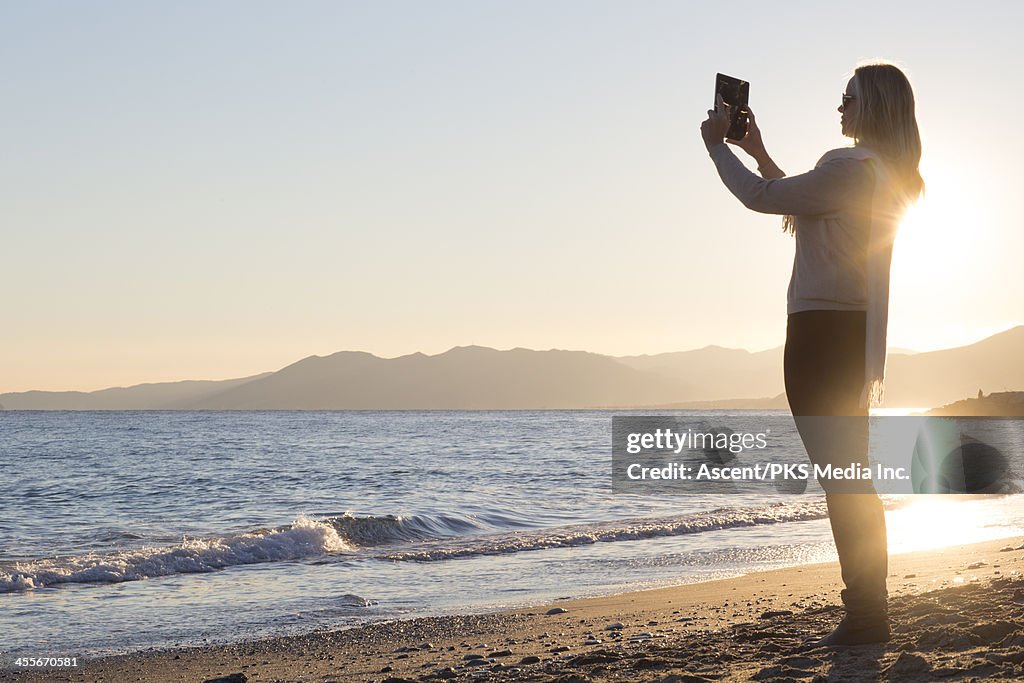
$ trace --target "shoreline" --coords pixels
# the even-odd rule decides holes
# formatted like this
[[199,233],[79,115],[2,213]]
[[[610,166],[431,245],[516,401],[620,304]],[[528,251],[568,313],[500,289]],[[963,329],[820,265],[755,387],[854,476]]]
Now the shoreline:
[[[1024,537],[1016,537],[890,556],[889,588],[895,626],[893,642],[885,645],[801,654],[801,639],[823,635],[839,621],[839,564],[832,562],[761,571],[730,578],[476,614],[391,620],[351,628],[220,645],[137,652],[80,661],[78,668],[46,670],[0,669],[0,681],[204,681],[238,674],[233,680],[263,681],[427,681],[440,680],[553,681],[572,673],[578,682],[604,679],[666,681],[737,679],[775,680],[767,668],[815,670],[842,681],[836,663],[856,651],[871,651],[879,673],[899,665],[901,680],[931,680],[939,663],[994,667],[1020,678],[1024,670]],[[944,604],[954,605],[974,601],[959,621],[951,620]],[[991,652],[1006,644],[999,663],[974,651]],[[952,633],[950,644],[933,631],[936,625]],[[925,633],[934,643],[918,643],[914,633]]]

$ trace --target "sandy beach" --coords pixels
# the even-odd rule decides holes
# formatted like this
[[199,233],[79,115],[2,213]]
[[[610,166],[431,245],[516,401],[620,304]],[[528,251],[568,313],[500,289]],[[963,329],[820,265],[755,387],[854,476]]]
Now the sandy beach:
[[609,680],[672,683],[709,680],[808,681],[1024,679],[1024,537],[990,542],[891,556],[889,583],[894,636],[890,644],[837,650],[807,649],[806,641],[831,629],[840,620],[838,564],[828,563],[754,573],[730,579],[595,598],[559,600],[555,603],[480,615],[407,619],[345,630],[219,646],[150,652],[83,661],[75,669],[32,671],[22,668],[0,672],[1,681],[230,681],[383,682],[452,680],[577,682]]

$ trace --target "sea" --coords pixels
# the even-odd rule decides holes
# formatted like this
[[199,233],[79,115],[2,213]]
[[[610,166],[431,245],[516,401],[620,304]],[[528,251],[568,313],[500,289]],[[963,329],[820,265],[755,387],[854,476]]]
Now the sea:
[[[615,494],[611,480],[612,419],[629,411],[63,412],[6,411],[0,422],[0,662],[15,657],[83,657],[346,628],[383,620],[476,612],[718,579],[765,569],[836,560],[822,492],[745,492],[679,495]],[[1024,534],[1024,495],[996,496],[884,496],[891,554]],[[742,425],[786,416],[778,410],[716,414]],[[703,414],[674,411],[663,414],[695,419]]]

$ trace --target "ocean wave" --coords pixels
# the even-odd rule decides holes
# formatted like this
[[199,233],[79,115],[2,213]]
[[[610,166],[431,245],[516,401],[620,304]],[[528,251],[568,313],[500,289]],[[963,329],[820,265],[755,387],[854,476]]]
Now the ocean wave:
[[73,583],[116,583],[177,574],[211,572],[231,566],[302,559],[351,550],[353,545],[341,537],[332,525],[300,516],[295,523],[279,530],[262,530],[221,538],[186,538],[178,546],[119,551],[107,554],[90,553],[85,555],[42,559],[15,563],[12,568],[0,571],[0,594]]
[[483,531],[486,527],[468,516],[443,514],[437,515],[387,516],[355,516],[347,512],[341,515],[328,517],[320,520],[335,529],[340,536],[352,544],[365,547],[404,542],[411,542],[453,536],[462,536]]
[[[492,527],[490,523],[478,521],[471,516],[451,514],[401,516],[392,515],[358,516],[346,512],[315,520],[302,515],[291,525],[258,529],[237,535],[215,538],[186,538],[179,545],[132,549],[0,564],[0,594],[71,583],[112,583],[185,573],[203,573],[238,565],[304,559],[376,546],[478,534]],[[124,532],[105,535],[104,540],[142,539],[138,534]]]
[[562,528],[510,533],[458,539],[454,541],[442,540],[422,544],[418,547],[379,555],[380,559],[395,561],[409,561],[428,562],[487,555],[498,555],[554,548],[579,546],[601,543],[640,540],[700,533],[727,529],[823,519],[829,516],[824,501],[784,503],[755,508],[726,508],[669,518],[625,520],[567,526]]
[[[828,518],[824,501],[787,502],[748,508],[726,508],[671,517],[619,520],[532,529],[495,532],[495,527],[508,529],[506,518],[496,521],[472,515],[453,514],[356,516],[348,512],[316,519],[300,516],[293,524],[222,537],[185,539],[175,545],[0,563],[0,594],[74,583],[115,583],[178,574],[210,572],[238,565],[310,559],[342,553],[363,559],[429,562],[485,555],[498,555],[555,548],[647,539]],[[905,501],[887,501],[886,508],[901,507]],[[381,546],[396,546],[396,550],[381,552]]]

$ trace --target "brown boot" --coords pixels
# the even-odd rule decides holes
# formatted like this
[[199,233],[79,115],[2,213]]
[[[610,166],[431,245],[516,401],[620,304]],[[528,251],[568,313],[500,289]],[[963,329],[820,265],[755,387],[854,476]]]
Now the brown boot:
[[841,592],[847,613],[838,626],[830,633],[819,640],[812,643],[810,647],[843,647],[888,642],[891,637],[891,630],[887,612],[887,603],[885,593],[867,598],[853,594],[848,589]]
[[853,618],[848,613],[836,628],[826,636],[813,643],[812,647],[846,647],[869,644],[888,642],[892,636],[888,618],[865,621]]

